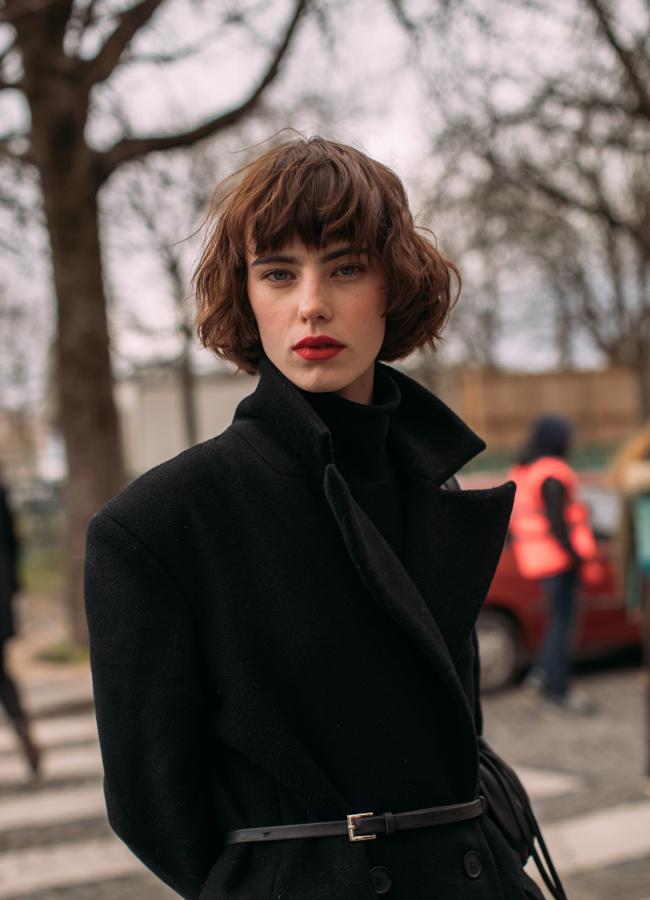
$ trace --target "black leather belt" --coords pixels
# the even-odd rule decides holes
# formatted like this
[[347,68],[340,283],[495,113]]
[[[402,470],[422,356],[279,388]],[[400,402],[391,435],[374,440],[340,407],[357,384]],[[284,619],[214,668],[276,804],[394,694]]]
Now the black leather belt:
[[341,820],[266,827],[258,827],[235,830],[225,834],[225,845],[253,842],[265,842],[292,839],[315,838],[346,835],[351,842],[371,840],[380,835],[389,835],[395,832],[465,821],[478,817],[486,811],[487,805],[485,798],[481,796],[470,802],[429,808],[393,814],[389,812],[377,815],[371,812],[348,815],[346,821]]

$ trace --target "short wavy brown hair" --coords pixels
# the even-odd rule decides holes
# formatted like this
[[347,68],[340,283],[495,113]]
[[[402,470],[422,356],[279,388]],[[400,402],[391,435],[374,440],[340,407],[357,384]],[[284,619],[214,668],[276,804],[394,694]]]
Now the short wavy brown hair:
[[341,241],[365,248],[381,264],[387,283],[386,335],[378,359],[394,361],[425,345],[436,346],[461,285],[457,267],[438,250],[433,240],[416,229],[403,185],[395,172],[350,146],[316,137],[286,141],[277,145],[218,185],[206,221],[206,239],[193,281],[198,305],[197,328],[202,344],[249,373],[256,373],[263,350],[247,292],[246,252],[273,253],[297,236],[307,247],[317,249]]

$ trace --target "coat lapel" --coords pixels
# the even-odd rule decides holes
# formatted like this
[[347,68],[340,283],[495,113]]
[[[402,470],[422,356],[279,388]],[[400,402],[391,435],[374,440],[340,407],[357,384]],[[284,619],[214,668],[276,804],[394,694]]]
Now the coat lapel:
[[514,485],[510,483],[489,490],[449,491],[423,479],[416,479],[404,487],[404,564],[437,624],[452,659],[456,659],[468,641],[495,572],[506,535],[514,494]]
[[467,739],[458,742],[472,758],[465,760],[472,772],[477,762],[472,713],[453,662],[466,643],[488,589],[502,549],[514,494],[513,484],[485,491],[445,491],[440,485],[486,446],[443,402],[401,372],[388,370],[401,391],[402,403],[391,419],[390,448],[405,484],[405,556],[401,562],[355,500],[334,462],[330,432],[296,388],[266,359],[262,360],[259,389],[238,407],[237,418],[264,419],[288,450],[298,456],[326,495],[351,559],[368,591],[428,661],[444,686],[458,728]]
[[471,712],[436,620],[404,567],[390,547],[354,500],[345,481],[334,465],[330,465],[325,474],[325,492],[348,550],[366,587],[380,606],[407,635],[434,668],[445,685],[453,705],[459,712],[460,722],[471,727]]
[[403,631],[436,672],[439,681],[432,680],[431,687],[440,696],[437,686],[442,681],[452,717],[462,738],[458,743],[458,752],[466,754],[457,771],[474,774],[477,762],[473,713],[454,666],[455,659],[467,643],[496,568],[509,518],[514,489],[511,484],[487,491],[451,492],[429,483],[412,483],[405,497],[405,558],[402,562],[355,501],[345,481],[334,465],[329,465],[325,475],[325,492],[348,550],[366,587],[381,608]]

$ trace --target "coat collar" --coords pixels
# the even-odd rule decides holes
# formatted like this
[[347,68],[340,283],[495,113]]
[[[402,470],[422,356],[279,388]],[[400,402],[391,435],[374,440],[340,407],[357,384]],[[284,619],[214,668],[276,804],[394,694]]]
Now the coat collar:
[[[485,443],[451,410],[440,400],[408,376],[394,369],[377,363],[397,384],[402,398],[399,408],[392,414],[389,439],[405,470],[440,485],[486,447]],[[255,392],[240,402],[234,420],[245,418],[260,419],[267,423],[291,452],[296,453],[322,484],[327,467],[334,462],[333,447],[330,432],[299,391],[265,356],[260,363],[260,380]]]

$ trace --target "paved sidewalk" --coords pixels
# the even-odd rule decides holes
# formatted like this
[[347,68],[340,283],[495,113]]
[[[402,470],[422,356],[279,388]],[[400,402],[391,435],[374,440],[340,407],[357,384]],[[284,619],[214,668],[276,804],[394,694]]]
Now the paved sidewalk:
[[650,900],[650,797],[645,793],[642,702],[643,674],[639,668],[632,667],[581,674],[575,683],[598,704],[598,713],[592,717],[568,718],[516,688],[483,699],[487,739],[519,770],[534,800],[534,806],[571,900]]

